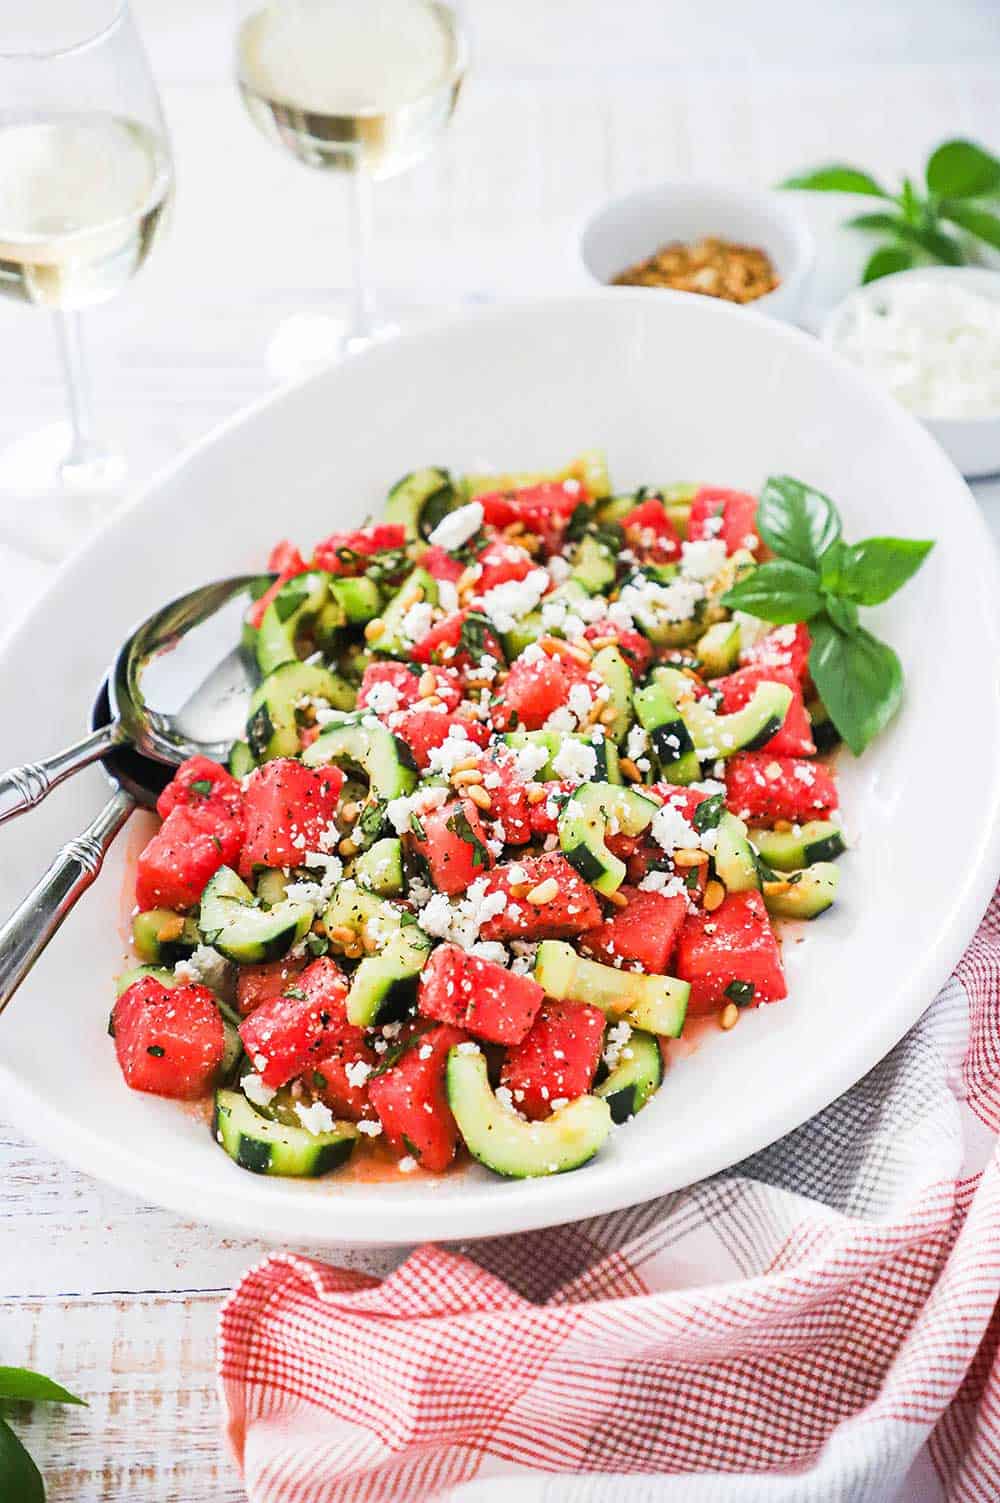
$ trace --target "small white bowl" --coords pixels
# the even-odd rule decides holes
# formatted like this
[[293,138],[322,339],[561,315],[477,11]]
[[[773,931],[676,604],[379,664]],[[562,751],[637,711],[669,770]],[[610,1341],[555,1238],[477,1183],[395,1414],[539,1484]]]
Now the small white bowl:
[[[586,219],[578,237],[578,254],[587,277],[597,284],[608,285],[614,277],[670,242],[689,242],[712,236],[762,248],[770,258],[780,279],[779,287],[745,306],[789,322],[794,321],[814,255],[812,235],[791,198],[778,193],[702,182],[677,180],[658,183],[607,202]],[[652,296],[660,289],[647,289]]]
[[[839,339],[861,304],[878,300],[890,286],[906,282],[937,282],[965,287],[981,296],[1000,301],[1000,272],[983,268],[936,266],[913,269],[897,273],[856,289],[830,312],[822,326],[821,337],[830,348],[839,353]],[[1000,473],[1000,414],[967,418],[933,417],[912,409],[913,413],[936,439],[965,477],[970,480]],[[861,368],[870,379],[884,386],[878,371]]]

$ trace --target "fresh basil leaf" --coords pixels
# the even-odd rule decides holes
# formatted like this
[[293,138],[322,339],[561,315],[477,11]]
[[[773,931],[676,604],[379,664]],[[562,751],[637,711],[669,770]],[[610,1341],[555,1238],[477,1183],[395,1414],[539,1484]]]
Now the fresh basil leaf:
[[851,601],[831,592],[826,592],[825,597],[826,612],[832,623],[848,636],[852,635],[858,628],[858,610],[856,605]]
[[866,264],[862,274],[862,284],[866,285],[885,276],[909,269],[914,265],[914,252],[905,246],[890,246],[882,247],[875,251]]
[[978,206],[948,203],[941,206],[940,211],[941,216],[951,221],[981,240],[1000,250],[1000,217]]
[[857,215],[845,221],[846,227],[868,231],[894,234],[903,231],[908,227],[905,218],[887,211],[881,211]]
[[836,191],[888,198],[890,194],[879,185],[877,181],[866,172],[848,165],[840,164],[830,164],[807,173],[787,178],[779,186],[788,189],[803,189],[817,191]]
[[720,793],[710,796],[699,803],[693,812],[691,822],[694,829],[699,833],[703,833],[718,826],[725,811],[725,802],[724,795]]
[[934,545],[934,541],[884,537],[874,537],[845,548],[839,567],[838,592],[861,605],[871,606],[884,602],[897,592],[919,569]]
[[926,172],[927,186],[931,192],[942,198],[968,198],[993,193],[1000,189],[1000,160],[973,142],[959,139],[942,143],[932,154],[927,163]]
[[848,546],[839,538],[831,544],[823,553],[818,561],[821,588],[825,591],[838,592],[842,562]]
[[778,625],[809,620],[824,608],[818,573],[814,570],[779,558],[760,565],[744,578],[738,581],[721,598],[720,604],[730,609],[743,611]]
[[0,1366],[0,1399],[33,1402],[47,1402],[86,1405],[86,1401],[73,1394],[46,1376],[24,1368]]
[[856,756],[860,755],[873,738],[883,729],[898,709],[902,696],[903,674],[898,657],[890,647],[862,628],[848,637],[829,621],[819,620],[811,627],[812,645],[809,660],[809,671],[818,692],[837,730]]
[[836,507],[826,496],[809,486],[788,476],[772,476],[766,482],[759,501],[756,520],[758,533],[771,549],[781,557],[807,567],[813,566],[826,549],[840,536],[841,524]]
[[965,256],[961,246],[955,238],[947,233],[930,225],[903,224],[896,232],[900,238],[927,252],[939,262],[948,265],[964,265]]
[[45,1503],[45,1489],[42,1477],[27,1451],[6,1422],[0,1418],[0,1496],[18,1503]]

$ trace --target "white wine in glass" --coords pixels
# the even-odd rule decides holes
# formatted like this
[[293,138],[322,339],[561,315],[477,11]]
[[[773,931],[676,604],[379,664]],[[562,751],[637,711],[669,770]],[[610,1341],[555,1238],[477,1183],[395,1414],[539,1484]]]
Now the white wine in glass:
[[116,296],[142,266],[154,242],[170,198],[172,183],[171,157],[158,97],[125,0],[32,0],[30,5],[0,11],[0,297],[49,310],[53,314],[68,390],[71,426],[54,425],[0,449],[0,535],[44,557],[57,557],[68,550],[120,496],[125,473],[124,458],[95,434],[78,312]]
[[443,0],[272,0],[251,2],[239,31],[237,46],[237,81],[250,118],[267,137],[309,167],[345,172],[350,175],[353,284],[348,317],[336,320],[296,316],[285,342],[294,366],[294,344],[300,343],[303,368],[358,348],[395,330],[395,324],[378,319],[370,276],[371,182],[404,172],[430,151],[452,115],[467,65],[467,45],[456,6]]

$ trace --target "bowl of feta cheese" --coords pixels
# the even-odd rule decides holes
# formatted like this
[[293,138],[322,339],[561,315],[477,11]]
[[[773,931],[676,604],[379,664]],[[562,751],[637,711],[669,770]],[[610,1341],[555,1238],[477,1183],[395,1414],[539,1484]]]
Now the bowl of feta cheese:
[[888,389],[897,400],[923,422],[967,479],[1000,473],[1000,272],[983,268],[939,266],[905,270],[857,289],[830,313],[821,331],[825,343]]

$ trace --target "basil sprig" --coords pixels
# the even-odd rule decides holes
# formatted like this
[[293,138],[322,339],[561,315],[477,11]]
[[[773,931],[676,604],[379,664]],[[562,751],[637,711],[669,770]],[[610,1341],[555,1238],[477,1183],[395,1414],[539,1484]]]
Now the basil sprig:
[[[30,1455],[4,1418],[0,1417],[0,1497],[23,1503],[45,1503],[45,1488],[43,1479]],[[45,1376],[23,1368],[0,1367],[0,1402],[45,1402],[80,1405],[86,1402]]]
[[934,545],[932,541],[877,536],[852,545],[843,541],[841,519],[833,502],[819,491],[790,477],[780,476],[769,478],[759,500],[756,522],[759,535],[777,557],[756,567],[722,596],[721,603],[730,609],[744,611],[777,625],[809,621],[812,640],[808,671],[839,734],[857,756],[894,716],[902,698],[903,672],[894,649],[859,624],[859,607],[878,605],[893,596],[917,571]]
[[892,193],[866,172],[848,165],[832,164],[785,180],[781,187],[860,194],[880,200],[883,207],[847,220],[848,227],[881,237],[882,244],[872,252],[861,277],[864,283],[921,264],[959,265],[977,260],[975,240],[1000,249],[1000,221],[995,200],[1000,191],[1000,160],[974,142],[957,139],[940,144],[927,160],[922,187],[905,177],[898,193]]

